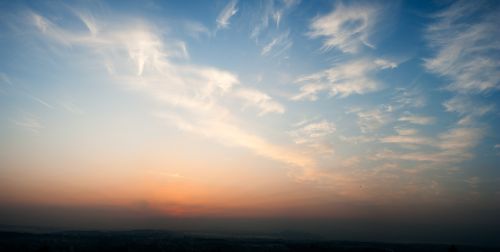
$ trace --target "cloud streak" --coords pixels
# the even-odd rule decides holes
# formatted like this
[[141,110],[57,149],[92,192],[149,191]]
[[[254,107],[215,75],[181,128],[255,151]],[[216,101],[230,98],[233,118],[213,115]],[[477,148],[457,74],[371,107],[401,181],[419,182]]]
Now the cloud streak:
[[216,20],[217,25],[217,29],[224,29],[228,28],[230,24],[230,20],[238,11],[237,5],[237,1],[236,0],[232,0],[228,2],[228,3],[222,10],[218,16]]
[[[363,58],[349,61],[349,62],[340,63],[328,69],[299,78],[295,82],[301,85],[299,94],[295,95],[290,99],[295,100],[309,100],[313,101],[318,99],[318,93],[326,91],[331,97],[335,96],[346,97],[355,94],[363,94],[376,91],[381,88],[381,85],[374,76],[376,72],[389,68],[395,68],[396,64],[384,60],[383,64],[380,63],[380,59],[374,60]],[[387,67],[389,63],[390,67]]]
[[401,160],[423,162],[450,163],[458,163],[473,158],[474,154],[471,152],[473,148],[477,146],[484,135],[484,130],[481,128],[459,127],[449,130],[437,136],[436,141],[429,138],[421,137],[395,136],[381,138],[381,141],[387,143],[403,144],[426,145],[434,148],[434,151],[423,151],[397,152],[386,150],[378,153],[376,157],[382,159]]
[[336,127],[334,123],[326,120],[323,120],[315,122],[302,122],[297,125],[296,129],[289,132],[290,135],[295,143],[299,145],[305,146],[318,153],[323,154],[333,154],[334,150],[333,146],[329,143],[329,137],[336,131]]
[[259,14],[259,21],[253,27],[251,33],[250,38],[258,40],[262,33],[269,29],[270,29],[271,24],[274,24],[274,28],[279,29],[281,23],[284,18],[293,8],[299,4],[299,1],[293,0],[271,0],[267,1],[262,1],[263,5],[262,9],[257,11]]
[[[153,114],[157,117],[167,121],[181,130],[203,136],[226,145],[247,148],[256,154],[288,165],[295,169],[293,176],[302,179],[315,179],[315,162],[312,157],[301,153],[288,146],[275,144],[258,135],[245,129],[233,108],[236,107],[257,109],[257,116],[264,116],[271,113],[283,114],[286,108],[267,94],[254,88],[242,84],[238,76],[228,71],[212,67],[186,64],[181,47],[169,44],[154,33],[154,29],[144,24],[140,26],[127,26],[123,24],[118,27],[107,26],[103,27],[95,26],[95,32],[82,33],[63,29],[40,15],[32,14],[34,24],[45,38],[51,39],[66,45],[79,46],[83,48],[99,52],[101,63],[107,67],[110,75],[116,82],[148,95],[165,106],[163,110]],[[125,53],[115,54],[117,50]]]
[[289,37],[289,31],[287,31],[273,38],[272,39],[269,43],[265,44],[262,48],[261,53],[262,56],[276,56],[282,54],[286,51],[290,49],[292,47],[293,43]]
[[43,130],[44,126],[41,122],[39,118],[34,115],[30,113],[24,113],[18,118],[10,120],[13,124],[17,126],[32,132],[35,133],[39,133],[42,128]]
[[435,122],[435,118],[427,116],[410,115],[406,115],[399,118],[398,121],[407,122],[412,124],[425,125],[433,124]]
[[497,14],[499,7],[489,7],[487,2],[481,1],[476,2],[458,1],[435,15],[435,23],[427,28],[427,39],[430,45],[435,51],[435,56],[425,60],[425,66],[428,71],[444,77],[452,82],[446,86],[450,90],[461,93],[480,93],[500,89],[500,63],[495,57],[500,51],[500,47],[498,43],[500,39],[500,29],[498,25],[500,18]]
[[364,46],[374,48],[374,45],[370,43],[369,39],[377,22],[380,10],[375,6],[355,4],[347,5],[339,2],[331,12],[323,16],[316,17],[310,24],[310,30],[308,34],[310,38],[323,38],[323,49],[326,50],[336,48],[345,53],[356,53]]

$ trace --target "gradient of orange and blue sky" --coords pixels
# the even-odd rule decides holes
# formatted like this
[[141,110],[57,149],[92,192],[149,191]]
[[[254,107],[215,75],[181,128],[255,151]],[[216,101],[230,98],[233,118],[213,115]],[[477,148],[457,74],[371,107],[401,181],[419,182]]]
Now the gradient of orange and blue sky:
[[315,233],[338,239],[498,242],[500,199],[500,120],[498,106],[500,99],[500,6],[498,1],[250,1],[0,1],[0,224],[6,226],[38,226],[64,228],[155,228],[260,231],[293,230]]

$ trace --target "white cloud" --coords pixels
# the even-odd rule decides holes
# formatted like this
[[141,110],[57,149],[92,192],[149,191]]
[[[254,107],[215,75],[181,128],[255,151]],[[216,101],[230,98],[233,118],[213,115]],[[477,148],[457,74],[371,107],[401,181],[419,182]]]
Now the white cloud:
[[300,168],[300,173],[294,174],[299,179],[315,179],[315,161],[308,156],[289,148],[271,143],[265,139],[257,135],[248,132],[239,127],[225,118],[219,118],[215,120],[208,120],[200,119],[191,120],[179,115],[166,114],[160,113],[155,115],[175,124],[180,129],[210,138],[225,145],[243,147],[252,150],[259,155]]
[[415,108],[420,108],[425,106],[426,104],[426,99],[422,91],[416,88],[397,88],[393,98],[392,99],[394,102],[394,106],[398,108],[408,108],[406,107]]
[[467,155],[469,150],[477,145],[480,141],[484,134],[483,130],[479,128],[454,128],[440,135],[439,138],[440,142],[439,142],[438,146],[448,154],[452,155],[461,156],[459,155],[468,156],[472,154]]
[[80,10],[73,9],[73,10],[75,13],[85,25],[93,37],[94,36],[99,32],[98,24],[97,26],[95,19],[91,13]]
[[402,147],[413,149],[417,149],[417,147],[424,146],[435,146],[435,140],[431,138],[419,135],[417,130],[408,128],[395,127],[395,130],[399,133],[396,135],[391,135],[378,138],[381,143],[396,144]]
[[373,62],[376,64],[380,66],[382,70],[383,69],[393,69],[397,67],[399,65],[396,63],[388,60],[382,59],[377,59]]
[[423,137],[417,136],[399,135],[395,135],[397,136],[388,136],[380,138],[380,142],[385,143],[403,144],[420,145],[429,145],[433,143],[431,139]]
[[[266,93],[243,85],[236,74],[218,68],[194,65],[185,62],[183,57],[179,57],[186,49],[178,46],[175,40],[166,41],[155,34],[155,29],[143,23],[131,25],[121,21],[119,26],[105,25],[96,28],[96,33],[66,30],[38,15],[33,13],[34,23],[44,37],[63,44],[88,50],[91,54],[99,51],[97,60],[108,69],[110,75],[117,82],[134,91],[146,94],[163,105],[161,111],[155,115],[173,124],[181,130],[207,137],[224,144],[246,148],[258,155],[287,164],[299,171],[292,175],[302,179],[312,179],[315,172],[315,163],[314,159],[295,150],[294,147],[272,143],[261,136],[245,129],[244,124],[237,116],[237,107],[253,107],[258,109],[261,116],[270,113],[284,113],[284,106],[275,101]],[[38,124],[33,121],[18,121],[17,124],[36,128]]]
[[259,37],[265,30],[269,28],[271,22],[272,20],[276,28],[279,28],[281,22],[286,14],[292,10],[296,5],[300,2],[296,0],[269,0],[263,2],[262,10],[256,11],[260,15],[259,20],[252,30],[250,37],[258,41]]
[[55,107],[53,106],[48,102],[38,97],[33,95],[27,94],[30,98],[31,99],[42,105],[47,108],[52,109]]
[[194,38],[198,39],[203,36],[210,36],[211,34],[210,30],[205,26],[202,24],[198,22],[192,21],[185,21],[183,25],[188,35]]
[[277,113],[281,114],[285,112],[284,106],[279,103],[275,101],[268,95],[260,91],[254,89],[246,88],[241,88],[235,91],[235,96],[245,101],[245,106],[251,106],[256,107],[260,110],[259,114],[260,116],[264,115],[268,113]]
[[263,56],[276,56],[281,54],[290,49],[293,44],[293,43],[289,37],[289,31],[287,31],[271,39],[271,41],[262,47],[261,54]]
[[374,74],[378,71],[386,68],[386,66],[375,63],[375,61],[368,59],[358,59],[336,65],[328,69],[309,75],[299,78],[295,82],[302,85],[299,93],[291,98],[293,100],[316,100],[318,92],[327,91],[332,96],[336,96],[345,97],[354,94],[363,94],[375,91],[379,89],[380,85],[375,79]]
[[431,124],[435,122],[435,118],[433,117],[426,116],[408,115],[404,115],[406,116],[402,116],[397,120],[399,121],[406,122],[414,124],[423,125],[427,125]]
[[358,118],[357,123],[362,133],[367,133],[372,132],[379,129],[380,127],[384,126],[393,120],[390,113],[390,108],[380,107],[379,108],[363,110],[359,109],[355,109],[351,111],[348,111],[348,113],[355,113]]
[[356,53],[362,46],[375,47],[369,42],[369,38],[377,22],[380,10],[376,7],[368,5],[360,5],[352,4],[347,6],[340,2],[333,11],[323,16],[320,16],[314,19],[310,25],[310,31],[308,34],[311,38],[324,37],[323,48],[326,49],[337,48],[343,52],[352,53]]
[[34,133],[39,133],[41,129],[45,128],[44,127],[42,123],[40,122],[39,118],[32,114],[28,113],[23,113],[19,118],[13,119],[10,121],[17,126],[30,131]]
[[500,63],[496,57],[500,51],[500,34],[498,26],[500,22],[500,17],[498,14],[498,7],[491,7],[483,2],[457,1],[444,11],[440,12],[435,15],[436,22],[427,28],[427,39],[431,47],[436,50],[435,56],[425,60],[425,66],[427,70],[445,77],[452,82],[446,87],[450,90],[462,93],[474,93],[485,92],[489,90],[495,90],[500,88]]
[[442,104],[447,112],[452,112],[457,113],[462,117],[457,124],[464,125],[469,125],[474,123],[480,117],[484,115],[493,111],[495,106],[491,105],[487,105],[483,102],[475,101],[470,96],[457,95],[446,101]]
[[84,114],[84,110],[78,106],[73,102],[69,100],[63,100],[59,103],[62,108],[68,112],[74,114],[79,114],[77,115]]
[[376,140],[376,138],[371,136],[366,135],[352,136],[348,136],[340,135],[339,138],[342,141],[351,144],[356,144],[367,143],[372,142]]
[[398,135],[406,136],[411,135],[416,135],[418,132],[418,130],[410,128],[395,127],[396,132],[397,130]]
[[449,130],[439,135],[435,141],[427,138],[402,137],[390,139],[394,143],[410,143],[424,145],[428,145],[434,148],[434,150],[423,152],[412,151],[410,152],[397,152],[386,150],[379,152],[375,157],[381,159],[403,160],[423,162],[456,163],[473,158],[474,154],[471,152],[474,147],[477,146],[484,135],[484,130],[480,128],[473,128],[457,127]]
[[317,122],[302,122],[298,124],[297,128],[289,132],[290,135],[295,143],[299,145],[303,145],[314,150],[316,152],[324,154],[331,154],[335,151],[332,146],[328,141],[328,137],[333,134],[336,130],[335,124],[326,120],[322,120]]
[[238,11],[237,6],[237,1],[235,0],[230,0],[229,2],[220,13],[217,18],[216,21],[217,25],[217,29],[224,29],[228,27],[229,26],[231,17],[235,15]]
[[439,136],[440,142],[439,146],[442,150],[442,155],[459,160],[464,160],[474,157],[470,150],[479,143],[484,134],[483,130],[476,127],[478,118],[494,110],[494,106],[475,99],[472,95],[484,94],[498,90],[500,86],[500,63],[497,58],[500,52],[498,23],[500,23],[500,16],[497,15],[499,8],[491,5],[486,1],[471,2],[467,1],[457,1],[452,3],[444,10],[434,15],[435,22],[427,28],[427,40],[430,47],[435,50],[435,56],[425,59],[425,66],[428,71],[439,75],[448,81],[447,89],[458,94],[443,103],[445,111],[457,113],[460,117],[456,127]]

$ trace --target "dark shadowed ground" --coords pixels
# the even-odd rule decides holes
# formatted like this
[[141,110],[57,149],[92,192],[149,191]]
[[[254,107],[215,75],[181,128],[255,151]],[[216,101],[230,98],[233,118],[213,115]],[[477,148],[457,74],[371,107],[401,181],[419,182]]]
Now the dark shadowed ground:
[[0,251],[122,251],[402,251],[406,252],[421,251],[458,251],[462,252],[469,251],[500,251],[500,248],[471,246],[467,245],[431,244],[385,243],[323,240],[306,237],[298,237],[290,238],[288,234],[279,234],[272,236],[238,236],[160,231],[139,230],[135,231],[72,231],[45,233],[21,232],[0,232]]

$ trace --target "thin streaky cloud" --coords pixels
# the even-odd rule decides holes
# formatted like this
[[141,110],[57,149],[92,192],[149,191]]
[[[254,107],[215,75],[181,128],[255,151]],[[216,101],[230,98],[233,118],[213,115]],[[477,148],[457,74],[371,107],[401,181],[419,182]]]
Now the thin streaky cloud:
[[402,160],[420,162],[453,163],[459,163],[474,158],[473,148],[477,146],[486,132],[481,128],[457,127],[446,131],[438,135],[435,141],[428,139],[423,139],[409,138],[402,141],[408,142],[412,142],[420,144],[426,144],[432,146],[438,150],[431,151],[425,151],[397,152],[389,150],[385,150],[377,153],[375,157],[378,159],[397,160]]
[[357,3],[353,3],[349,5],[339,2],[331,12],[325,15],[316,17],[310,24],[310,30],[308,34],[309,38],[319,38],[323,39],[323,49],[326,50],[336,48],[345,53],[357,53],[363,46],[371,48],[376,47],[369,41],[371,36],[377,23],[380,10],[378,7],[371,5],[362,5]]
[[261,51],[261,55],[264,56],[277,56],[282,54],[288,50],[292,47],[293,43],[289,37],[289,31],[287,31],[277,36],[272,38],[271,41],[263,46]]
[[435,118],[434,117],[415,115],[404,115],[406,116],[402,116],[397,120],[399,121],[406,122],[414,124],[423,125],[427,125],[432,124],[435,122]]
[[334,153],[334,149],[331,143],[329,137],[336,132],[336,127],[334,123],[323,119],[323,120],[311,122],[312,121],[302,121],[298,124],[296,123],[295,129],[288,132],[295,144],[307,147],[317,153],[330,155]]
[[211,33],[208,27],[199,22],[193,21],[185,21],[183,24],[184,27],[188,35],[196,39],[199,39],[204,36],[209,37],[211,36]]
[[357,117],[357,124],[359,128],[362,133],[368,133],[376,131],[382,127],[386,126],[388,124],[393,121],[393,115],[386,108],[382,107],[378,107],[378,108],[353,111],[353,112]]
[[230,24],[230,20],[238,11],[237,4],[237,0],[230,0],[228,3],[222,10],[219,14],[216,20],[217,25],[217,29],[224,29],[228,28]]
[[3,73],[0,72],[0,79],[1,83],[4,83],[10,86],[14,85],[13,84],[9,77],[8,78],[7,74]]
[[388,136],[380,138],[380,141],[383,143],[405,144],[424,145],[432,145],[433,143],[434,142],[430,139],[425,137],[414,136],[402,135],[397,135],[395,136]]
[[394,128],[397,133],[402,136],[415,135],[418,133],[418,130],[413,128],[397,127]]
[[78,106],[73,102],[69,100],[64,100],[60,102],[59,101],[59,105],[66,111],[73,114],[80,115],[85,113],[83,109]]
[[411,88],[400,88],[395,91],[394,96],[392,99],[394,107],[399,109],[399,108],[403,109],[404,108],[424,108],[427,102],[427,99],[421,89],[413,87]]
[[[360,95],[376,91],[382,87],[380,83],[376,78],[374,74],[382,70],[387,71],[398,66],[394,63],[390,63],[384,59],[382,64],[380,63],[381,59],[374,60],[366,58],[361,58],[345,62],[339,63],[328,69],[298,78],[295,82],[301,85],[300,92],[290,98],[293,100],[309,100],[313,101],[318,99],[318,94],[322,92],[326,92],[332,97],[336,96],[345,97],[356,94]],[[387,67],[388,63],[391,67]]]
[[42,128],[43,130],[44,126],[38,117],[30,113],[24,113],[20,115],[15,119],[11,119],[11,122],[15,125],[19,127],[30,131],[34,133],[39,133]]
[[46,108],[53,109],[54,109],[54,106],[50,104],[44,100],[43,100],[40,98],[33,95],[29,95],[29,97],[33,100],[46,107]]
[[165,114],[160,113],[156,115],[160,118],[165,119],[169,122],[173,123],[180,129],[207,137],[215,140],[225,145],[243,147],[254,151],[258,155],[291,165],[300,169],[301,173],[295,174],[297,178],[311,180],[316,179],[315,161],[308,156],[292,149],[271,143],[259,136],[246,132],[233,124],[223,120],[211,120],[195,122],[188,121],[177,115]]
[[257,23],[253,25],[252,31],[249,37],[259,42],[261,35],[272,28],[279,30],[281,24],[283,19],[294,9],[294,7],[298,6],[300,2],[296,0],[286,0],[282,1],[278,0],[271,0],[267,1],[263,1],[261,8],[257,11],[258,19]]
[[[498,7],[489,8],[486,1],[471,2],[467,1],[456,1],[447,8],[435,15],[435,22],[427,28],[427,39],[429,46],[435,50],[435,56],[425,59],[424,65],[428,71],[442,76],[451,81],[447,86],[449,90],[463,94],[470,93],[480,93],[500,88],[500,63],[495,57],[500,51],[499,41],[500,37],[500,29],[498,25],[500,18],[497,14],[499,9]],[[477,14],[481,11],[481,15]]]
[[[35,25],[40,29],[42,35],[50,39],[62,40],[75,46],[90,50],[98,50],[103,57],[104,65],[112,68],[111,76],[119,83],[149,95],[154,99],[166,105],[169,110],[173,108],[182,113],[175,112],[169,113],[163,112],[156,115],[161,118],[170,121],[181,130],[210,138],[221,143],[250,149],[258,155],[291,165],[300,171],[293,176],[303,179],[314,179],[315,169],[315,162],[313,158],[299,153],[288,147],[274,144],[259,136],[246,131],[237,123],[236,114],[222,104],[234,98],[241,101],[239,107],[254,107],[258,109],[257,116],[263,116],[269,113],[285,113],[284,106],[273,100],[269,95],[258,90],[243,86],[237,75],[227,71],[211,67],[180,64],[176,64],[167,55],[173,54],[165,49],[180,48],[172,47],[151,31],[155,29],[148,28],[137,30],[123,26],[104,32],[85,36],[65,30],[52,23],[45,22],[43,17],[36,15]],[[129,52],[127,55],[117,57],[112,51],[121,48]],[[72,112],[72,107],[65,104],[65,108]],[[118,36],[122,34],[134,34],[137,36]],[[139,69],[139,74],[135,73],[136,65]],[[58,32],[46,32],[50,30]]]
[[285,107],[281,104],[275,101],[268,95],[260,91],[254,89],[248,88],[242,88],[235,90],[235,96],[243,100],[245,107],[257,107],[260,111],[258,115],[261,116],[265,115],[269,113],[274,113],[283,114],[285,111]]
[[470,125],[475,123],[479,121],[479,118],[496,110],[494,104],[487,104],[471,97],[466,95],[456,95],[450,99],[443,102],[443,106],[447,112],[452,112],[457,114],[461,117],[458,122],[459,125]]

